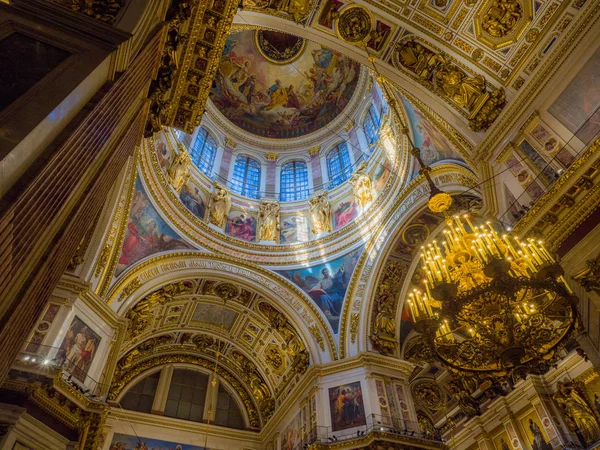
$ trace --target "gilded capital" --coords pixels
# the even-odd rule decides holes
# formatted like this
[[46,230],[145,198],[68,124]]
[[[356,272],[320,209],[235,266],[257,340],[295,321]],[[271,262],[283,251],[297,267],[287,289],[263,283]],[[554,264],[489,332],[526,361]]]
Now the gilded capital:
[[319,153],[320,149],[320,145],[318,145],[313,147],[312,147],[308,149],[308,152],[310,156],[315,155]]
[[267,160],[272,161],[276,161],[278,157],[278,153],[266,153],[265,155],[267,159]]
[[226,145],[231,148],[235,148],[237,145],[237,143],[232,139],[228,137],[226,137],[225,140]]

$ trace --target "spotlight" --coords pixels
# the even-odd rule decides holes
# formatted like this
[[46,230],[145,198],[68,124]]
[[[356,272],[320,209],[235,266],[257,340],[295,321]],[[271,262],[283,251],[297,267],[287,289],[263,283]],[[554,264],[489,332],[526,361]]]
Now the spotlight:
[[48,365],[50,362],[51,361],[47,359],[43,361],[43,365]]
[[25,356],[24,359],[26,361],[27,361],[31,358],[29,356]]

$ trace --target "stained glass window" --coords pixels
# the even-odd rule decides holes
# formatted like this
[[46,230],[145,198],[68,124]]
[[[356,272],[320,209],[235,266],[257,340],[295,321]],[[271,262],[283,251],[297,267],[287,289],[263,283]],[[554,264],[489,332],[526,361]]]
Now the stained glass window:
[[280,201],[290,201],[301,200],[307,198],[309,194],[308,183],[308,171],[306,163],[302,161],[293,161],[287,163],[282,166],[280,180]]
[[213,167],[217,146],[215,139],[203,128],[200,128],[190,153],[191,153],[192,160],[204,175],[210,176]]
[[379,138],[379,134],[381,123],[381,117],[375,106],[371,105],[365,117],[364,121],[363,126],[369,145],[374,144]]
[[260,199],[260,194],[261,166],[259,162],[247,156],[238,156],[235,161],[231,188],[233,192],[251,198]]
[[328,153],[326,158],[327,162],[328,174],[331,188],[338,186],[349,178],[352,173],[351,163],[347,144],[344,142],[335,147]]

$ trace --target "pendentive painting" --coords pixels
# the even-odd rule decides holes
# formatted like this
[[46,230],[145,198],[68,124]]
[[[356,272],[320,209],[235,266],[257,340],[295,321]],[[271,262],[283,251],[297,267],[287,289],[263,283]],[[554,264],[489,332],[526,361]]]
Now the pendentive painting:
[[590,142],[600,131],[600,91],[598,87],[600,83],[600,49],[598,49],[555,101],[548,110],[559,122],[586,144]]
[[95,356],[101,340],[100,336],[78,317],[75,316],[62,342],[55,358],[58,363],[75,378],[84,383],[87,375],[87,374]]
[[115,433],[113,437],[110,448],[110,450],[205,450],[205,447],[198,446],[166,441],[150,438],[141,437]]
[[329,389],[329,396],[330,408],[332,431],[338,431],[366,425],[366,420],[363,400],[361,386],[360,382],[354,382]]
[[331,215],[333,224],[333,231],[337,230],[347,225],[355,219],[359,214],[359,207],[355,200],[354,195],[352,194],[335,202],[332,206],[332,211]]
[[189,211],[200,220],[204,219],[207,206],[207,194],[192,181],[189,181],[182,189],[180,195],[180,200]]
[[328,263],[316,265],[312,267],[289,270],[276,271],[302,289],[324,313],[333,330],[337,334],[345,296],[353,273],[363,249],[361,247]]
[[244,30],[230,35],[227,39],[210,95],[211,100],[226,118],[247,132],[266,138],[295,138],[323,128],[341,112],[348,103],[354,92],[360,75],[360,64],[335,51],[299,37],[269,30]]
[[154,208],[148,198],[138,178],[136,183],[121,253],[117,264],[115,276],[119,276],[126,269],[135,263],[150,255],[164,251],[180,249],[188,249],[193,248],[182,240],[178,234],[169,227]]
[[[421,151],[421,156],[425,164],[428,165],[445,160],[452,160],[464,162],[463,158],[456,152],[451,144],[441,131],[428,120],[422,112],[411,103],[403,97],[402,99],[411,123],[415,144]],[[412,176],[418,175],[418,167],[415,167]]]
[[298,214],[291,215],[282,215],[280,222],[280,244],[289,244],[308,241],[310,236],[310,226],[308,217],[306,215]]
[[229,214],[225,227],[225,233],[234,238],[249,242],[256,242],[257,224],[256,216],[246,211],[236,210],[232,210]]
[[293,450],[300,444],[302,436],[302,411],[299,411],[298,413],[282,433],[281,442],[281,450]]

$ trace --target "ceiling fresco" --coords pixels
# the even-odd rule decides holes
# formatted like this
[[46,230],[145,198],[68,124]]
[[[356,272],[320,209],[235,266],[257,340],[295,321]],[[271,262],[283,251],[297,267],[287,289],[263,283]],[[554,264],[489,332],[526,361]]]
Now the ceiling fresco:
[[360,76],[360,65],[343,55],[313,42],[283,33],[261,30],[246,30],[232,33],[227,39],[210,95],[210,99],[226,118],[242,129],[257,136],[282,139],[299,137],[323,128],[342,112],[355,91]]

